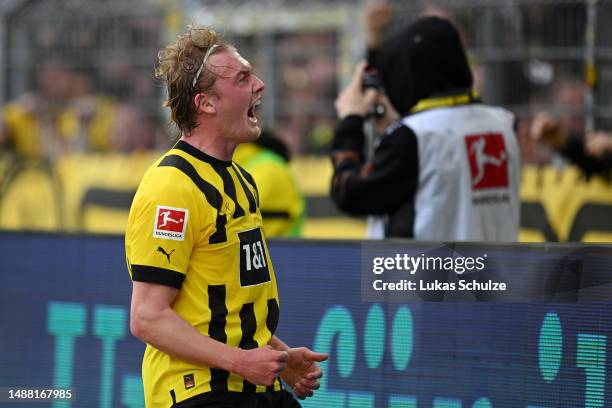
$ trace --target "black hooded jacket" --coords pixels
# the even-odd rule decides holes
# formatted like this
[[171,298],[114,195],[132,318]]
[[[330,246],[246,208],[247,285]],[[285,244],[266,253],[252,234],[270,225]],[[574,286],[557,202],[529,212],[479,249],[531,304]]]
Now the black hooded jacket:
[[[363,128],[364,118],[355,114],[345,118],[338,124],[332,144],[332,156],[334,168],[331,190],[332,199],[341,210],[353,215],[389,215],[386,237],[413,237],[414,209],[414,198],[417,189],[419,165],[417,140],[413,130],[401,125],[392,126],[382,138],[371,162],[367,163],[363,154],[365,139]],[[407,116],[418,102],[424,99],[464,93],[471,91],[473,79],[458,31],[450,22],[438,17],[422,17],[392,37],[376,54],[375,64],[378,69],[386,93],[394,107],[402,117]]]
[[381,49],[375,62],[379,72],[386,93],[394,107],[401,116],[405,116],[409,114],[412,107],[420,100],[437,96],[468,91],[472,88],[473,78],[458,31],[449,21],[438,17],[424,17],[399,32],[388,41]]

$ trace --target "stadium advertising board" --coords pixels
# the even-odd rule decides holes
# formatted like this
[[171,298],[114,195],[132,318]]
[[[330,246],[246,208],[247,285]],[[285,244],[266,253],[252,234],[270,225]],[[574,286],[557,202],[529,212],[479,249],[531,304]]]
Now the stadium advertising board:
[[[324,364],[325,376],[317,396],[302,403],[304,407],[465,408],[521,407],[534,408],[610,406],[611,384],[608,337],[612,336],[612,302],[605,301],[611,285],[604,279],[612,269],[612,248],[608,246],[493,246],[468,244],[432,245],[392,242],[272,241],[270,251],[279,280],[281,303],[279,336],[291,345],[304,345],[331,355]],[[144,346],[129,334],[129,303],[131,288],[125,265],[122,238],[16,233],[1,233],[0,238],[0,339],[0,405],[20,407],[144,407],[139,369]],[[456,283],[454,290],[449,286],[403,292],[404,300],[364,289],[378,279],[388,282],[397,280]],[[405,271],[403,260],[451,257],[453,268]],[[73,398],[41,398],[23,403],[14,391],[43,389],[70,390]],[[506,291],[459,289],[459,280],[506,283]],[[474,257],[473,270],[457,274],[458,257]],[[392,258],[382,273],[374,273],[376,258]],[[484,268],[477,271],[478,257],[483,257]]]

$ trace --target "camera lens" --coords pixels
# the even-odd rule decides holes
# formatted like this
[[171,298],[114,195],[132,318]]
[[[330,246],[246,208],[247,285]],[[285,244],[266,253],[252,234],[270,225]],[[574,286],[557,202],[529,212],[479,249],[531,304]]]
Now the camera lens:
[[364,74],[362,82],[362,87],[364,90],[368,88],[373,88],[378,89],[382,87],[382,83],[379,76],[374,72],[370,72],[366,71]]

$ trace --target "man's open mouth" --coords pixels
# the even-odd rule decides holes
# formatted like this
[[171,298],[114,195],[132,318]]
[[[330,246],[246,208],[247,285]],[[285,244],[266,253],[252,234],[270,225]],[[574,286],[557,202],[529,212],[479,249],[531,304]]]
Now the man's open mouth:
[[256,116],[256,107],[260,105],[261,103],[261,99],[259,99],[250,106],[247,113],[248,118],[251,123],[257,123],[258,121],[257,117]]

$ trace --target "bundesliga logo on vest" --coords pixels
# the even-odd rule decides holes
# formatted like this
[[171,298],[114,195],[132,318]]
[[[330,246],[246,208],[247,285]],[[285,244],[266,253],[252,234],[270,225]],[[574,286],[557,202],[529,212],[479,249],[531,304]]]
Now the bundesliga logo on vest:
[[477,190],[491,188],[506,188],[509,186],[508,175],[507,152],[502,134],[496,133],[491,134],[469,135],[465,139],[472,180],[472,189]]

